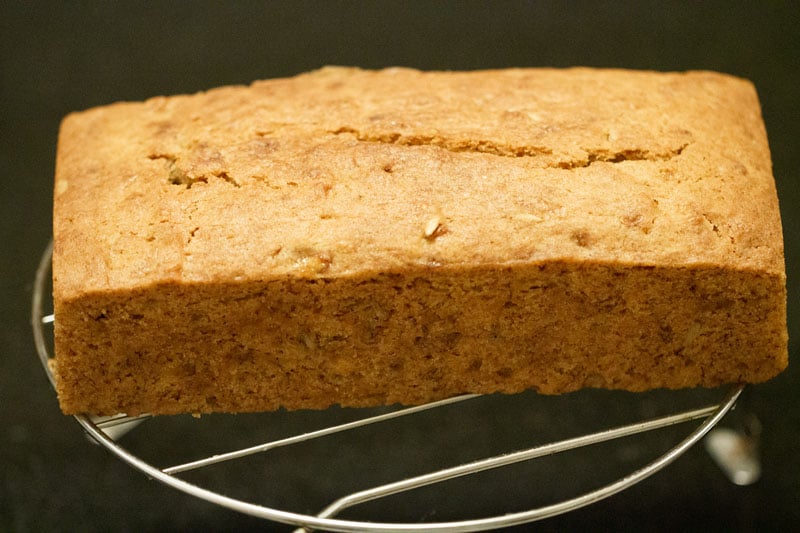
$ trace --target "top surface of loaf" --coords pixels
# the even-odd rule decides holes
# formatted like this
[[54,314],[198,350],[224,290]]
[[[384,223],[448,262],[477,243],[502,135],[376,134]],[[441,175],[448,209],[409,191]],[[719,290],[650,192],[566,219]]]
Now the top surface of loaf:
[[54,217],[56,290],[62,297],[153,283],[261,279],[285,276],[326,277],[405,269],[454,268],[562,260],[674,266],[710,265],[783,274],[782,236],[768,146],[755,89],[745,80],[710,72],[667,73],[582,69],[527,69],[450,73],[394,69],[367,71],[349,68],[326,68],[296,77],[256,82],[247,87],[225,87],[193,95],[154,98],[142,103],[119,103],[69,115],[62,125],[57,158]]

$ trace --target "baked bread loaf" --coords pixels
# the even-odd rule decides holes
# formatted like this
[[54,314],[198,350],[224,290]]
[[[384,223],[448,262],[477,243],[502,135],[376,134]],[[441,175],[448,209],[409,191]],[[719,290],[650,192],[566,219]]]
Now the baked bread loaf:
[[119,103],[69,115],[61,127],[56,166],[54,224],[55,371],[61,408],[66,413],[200,413],[420,403],[460,393],[514,392],[532,388],[546,394],[596,387],[636,391],[765,381],[787,366],[786,294],[781,224],[766,135],[755,90],[748,81],[712,72],[666,73],[584,69],[523,69],[471,72],[423,72],[399,68],[371,72],[352,68],[326,68],[299,76],[133,103]]

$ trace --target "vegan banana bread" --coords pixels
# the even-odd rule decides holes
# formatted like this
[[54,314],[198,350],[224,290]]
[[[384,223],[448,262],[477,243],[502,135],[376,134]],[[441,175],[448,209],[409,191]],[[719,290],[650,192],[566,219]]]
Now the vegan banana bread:
[[533,388],[547,395],[594,387],[635,391],[766,381],[787,366],[786,300],[782,232],[767,140],[755,89],[748,81],[712,72],[667,73],[588,69],[517,69],[470,72],[423,72],[398,67],[374,72],[337,66],[293,77],[133,103],[118,103],[69,115],[62,124],[57,154],[54,207],[55,372],[61,409],[68,414],[204,413],[420,403],[460,393],[515,392]]

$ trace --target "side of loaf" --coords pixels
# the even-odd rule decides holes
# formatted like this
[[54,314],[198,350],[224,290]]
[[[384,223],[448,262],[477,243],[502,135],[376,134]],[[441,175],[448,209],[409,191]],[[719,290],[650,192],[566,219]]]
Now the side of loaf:
[[460,393],[514,392],[534,388],[549,395],[595,386],[636,391],[766,381],[787,366],[786,299],[782,233],[767,139],[755,90],[745,80],[710,72],[667,73],[585,69],[517,69],[471,72],[421,72],[409,69],[363,70],[337,67],[251,85],[100,107],[68,116],[62,124],[57,155],[54,209],[55,372],[61,409],[68,414],[204,413],[420,403]]

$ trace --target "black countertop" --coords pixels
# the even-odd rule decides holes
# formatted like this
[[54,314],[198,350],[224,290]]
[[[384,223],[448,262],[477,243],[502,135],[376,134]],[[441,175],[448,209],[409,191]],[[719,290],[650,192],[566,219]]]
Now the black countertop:
[[[55,396],[36,357],[29,322],[33,273],[50,236],[53,162],[59,120],[68,112],[120,100],[135,100],[297,73],[329,64],[375,67],[399,65],[430,69],[467,69],[518,66],[599,66],[670,70],[712,69],[750,78],[757,85],[769,134],[783,216],[789,291],[790,357],[797,358],[800,245],[799,107],[800,7],[791,2],[736,3],[714,2],[689,6],[679,2],[625,3],[463,2],[459,3],[349,2],[182,2],[38,3],[4,2],[0,7],[0,161],[2,253],[0,397],[0,531],[118,531],[291,529],[222,509],[147,479],[100,447],[89,444],[74,420],[59,414]],[[762,421],[763,478],[751,487],[730,484],[698,445],[667,469],[631,489],[582,510],[536,524],[537,529],[738,529],[785,530],[800,523],[800,395],[796,387],[799,371],[796,364],[771,383],[747,388],[747,409]],[[545,487],[555,480],[536,480]]]

